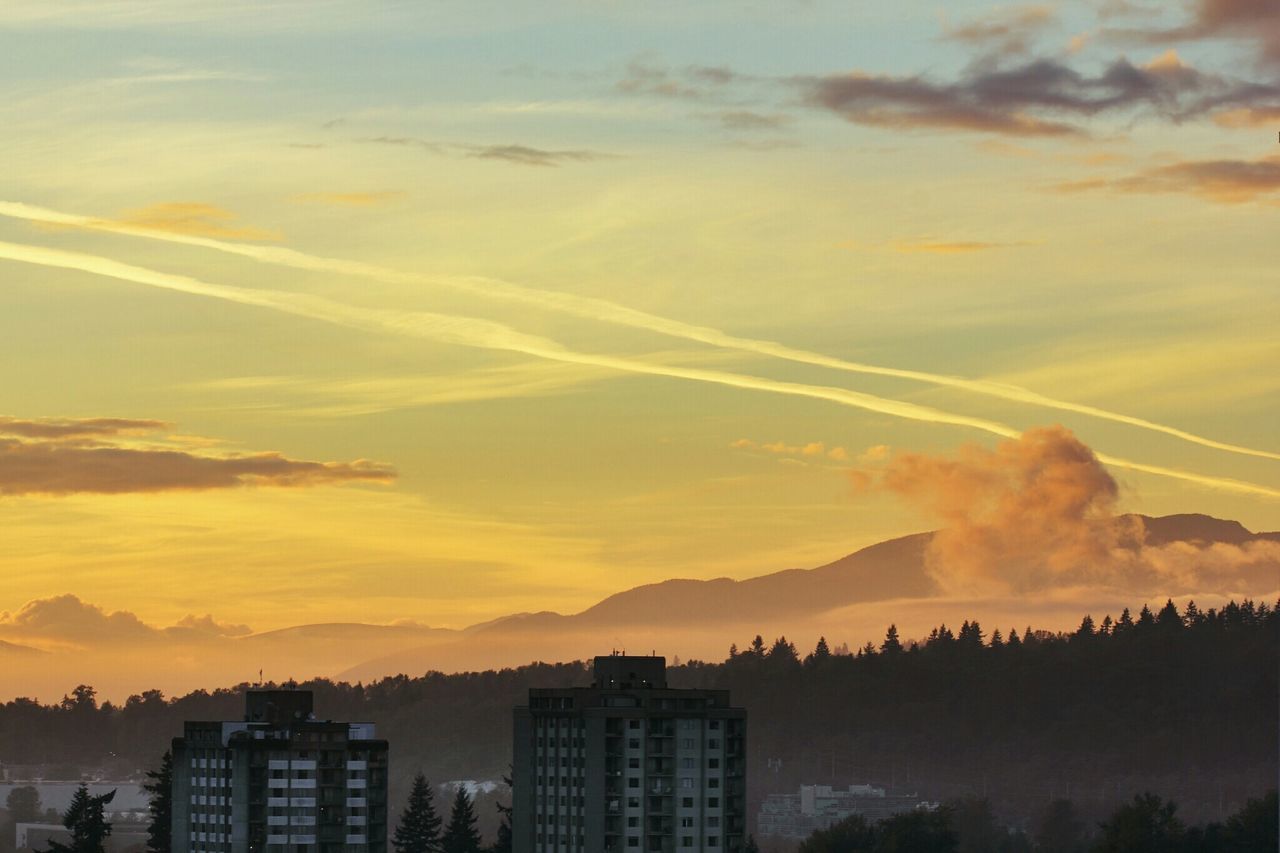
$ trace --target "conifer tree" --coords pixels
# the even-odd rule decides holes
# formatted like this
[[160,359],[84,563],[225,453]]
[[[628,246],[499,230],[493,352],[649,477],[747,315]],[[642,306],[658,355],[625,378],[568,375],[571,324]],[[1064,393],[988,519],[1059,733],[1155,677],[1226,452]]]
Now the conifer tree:
[[880,648],[880,652],[888,654],[896,654],[902,652],[903,648],[899,639],[898,629],[896,628],[896,624],[891,624],[886,631],[886,637]]
[[86,785],[81,784],[76,791],[63,819],[63,825],[71,832],[71,844],[66,844],[50,840],[48,853],[105,853],[105,839],[111,835],[112,825],[106,820],[104,807],[114,799],[115,789],[104,795],[90,796]]
[[146,775],[151,781],[142,786],[150,795],[147,853],[171,853],[172,781],[173,760],[171,752],[166,750],[162,757],[159,771],[148,771]]
[[397,853],[438,853],[442,850],[440,834],[441,818],[436,814],[433,803],[433,792],[423,773],[418,773],[414,779],[408,802],[395,831],[392,844]]
[[444,853],[481,853],[481,840],[476,826],[477,820],[472,802],[466,791],[465,787],[459,786],[448,823],[441,838],[440,850]]

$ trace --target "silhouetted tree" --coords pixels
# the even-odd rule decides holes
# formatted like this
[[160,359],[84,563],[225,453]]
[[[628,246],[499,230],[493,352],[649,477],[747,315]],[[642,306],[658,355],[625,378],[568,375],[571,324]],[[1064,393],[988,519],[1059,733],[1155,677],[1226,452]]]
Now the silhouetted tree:
[[936,811],[914,811],[893,816],[880,823],[877,828],[878,839],[875,849],[876,853],[957,853],[957,837],[950,824],[950,811],[944,808]]
[[895,624],[891,624],[887,629],[885,639],[880,648],[882,653],[891,654],[896,654],[902,652],[903,648],[899,638],[899,634]]
[[853,815],[838,822],[827,829],[814,832],[799,846],[798,853],[870,853],[876,849],[876,831],[861,815]]
[[1177,807],[1173,802],[1163,802],[1160,797],[1148,793],[1136,796],[1132,802],[1122,806],[1113,813],[1109,819],[1100,825],[1101,837],[1095,848],[1096,853],[1169,853],[1177,850],[1183,839],[1185,829],[1175,815]]
[[32,786],[20,786],[12,789],[6,799],[6,808],[13,823],[35,822],[41,817],[43,810],[38,790]]
[[757,634],[753,640],[750,647],[750,653],[757,658],[763,658],[765,655],[765,645],[761,635]]
[[1223,833],[1224,849],[1233,853],[1243,853],[1247,851],[1268,851],[1277,849],[1277,840],[1280,836],[1280,802],[1275,789],[1262,798],[1249,800],[1241,811],[1227,819]]
[[1159,613],[1156,619],[1156,624],[1160,627],[1167,630],[1175,630],[1183,627],[1183,622],[1182,618],[1173,602],[1169,599]]
[[1042,853],[1081,853],[1085,850],[1084,823],[1079,817],[1072,802],[1064,799],[1056,799],[1051,802],[1037,821],[1035,832],[1036,849]]
[[454,798],[450,818],[441,838],[441,853],[481,853],[481,840],[476,825],[477,821],[472,802],[464,787],[460,785]]
[[824,661],[831,657],[831,652],[824,635],[818,641],[812,653],[807,656],[805,660],[806,665],[810,665]]
[[989,801],[985,798],[967,797],[950,804],[950,824],[956,833],[957,849],[958,853],[992,853],[999,850],[1000,842],[1007,838],[1007,833],[998,826]]
[[50,840],[49,853],[105,853],[105,839],[111,835],[112,827],[105,817],[105,805],[112,801],[116,792],[112,790],[107,794],[95,796],[90,795],[86,785],[80,784],[63,818],[63,825],[71,832],[71,844]]
[[143,785],[150,797],[149,808],[150,818],[148,830],[147,850],[151,853],[171,853],[172,783],[173,760],[171,752],[166,750],[162,757],[159,770],[146,772],[150,781]]
[[414,777],[408,801],[393,836],[392,845],[398,853],[438,853],[442,850],[440,834],[441,819],[435,812],[433,801],[433,790],[421,772]]

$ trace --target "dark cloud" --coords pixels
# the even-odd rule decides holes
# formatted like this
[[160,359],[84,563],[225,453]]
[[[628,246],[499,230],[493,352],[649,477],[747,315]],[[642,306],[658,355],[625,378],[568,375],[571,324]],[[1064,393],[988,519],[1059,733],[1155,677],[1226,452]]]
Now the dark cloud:
[[1101,114],[1147,110],[1173,122],[1201,117],[1219,109],[1260,106],[1280,101],[1280,85],[1243,83],[1199,71],[1170,53],[1139,67],[1121,58],[1095,76],[1085,75],[1056,60],[1040,59],[1007,68],[976,67],[954,83],[936,83],[920,77],[873,76],[859,73],[796,80],[807,102],[856,123],[901,128],[930,128],[976,131],[1018,136],[1059,136],[1085,133],[1078,121]]
[[1055,24],[1057,19],[1054,9],[1047,5],[1029,5],[1002,9],[985,16],[954,27],[946,27],[942,39],[965,43],[1003,54],[1025,53],[1029,51],[1036,36],[1045,29]]
[[1180,26],[1164,29],[1129,30],[1115,31],[1119,35],[1154,43],[1171,43],[1222,38],[1247,40],[1257,43],[1260,61],[1265,64],[1280,65],[1280,4],[1274,0],[1197,0],[1192,7],[1190,20]]
[[238,455],[205,455],[168,447],[134,446],[126,442],[169,426],[161,421],[107,418],[68,420],[28,420],[5,418],[0,419],[0,495],[97,493],[109,494],[226,488],[255,485],[306,486],[355,481],[387,482],[395,477],[393,469],[385,465],[365,460],[350,462],[319,462],[289,459],[275,452]]
[[1179,162],[1149,169],[1133,175],[1114,179],[1092,179],[1059,184],[1054,189],[1065,192],[1100,190],[1128,193],[1189,193],[1222,203],[1242,203],[1280,192],[1280,155],[1253,160],[1208,160]]

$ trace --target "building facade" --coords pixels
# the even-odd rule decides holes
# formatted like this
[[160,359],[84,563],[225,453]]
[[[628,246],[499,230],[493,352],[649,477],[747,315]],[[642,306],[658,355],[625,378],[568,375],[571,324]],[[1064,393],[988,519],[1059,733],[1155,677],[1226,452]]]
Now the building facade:
[[387,742],[376,738],[373,724],[316,720],[310,690],[249,690],[246,695],[246,713],[243,721],[185,722],[183,737],[173,740],[172,843],[177,853],[387,853]]
[[914,794],[889,794],[884,788],[867,785],[851,785],[846,788],[834,788],[824,785],[800,786],[798,794],[786,795],[775,794],[767,797],[762,804],[758,819],[758,833],[761,837],[803,840],[814,832],[827,829],[847,817],[858,815],[873,823],[895,815],[919,808],[931,808],[937,805],[924,802]]
[[739,853],[746,835],[746,713],[730,705],[729,691],[667,688],[664,658],[614,655],[594,658],[594,685],[584,688],[530,689],[528,704],[514,711],[513,793],[513,837],[515,853],[682,853]]

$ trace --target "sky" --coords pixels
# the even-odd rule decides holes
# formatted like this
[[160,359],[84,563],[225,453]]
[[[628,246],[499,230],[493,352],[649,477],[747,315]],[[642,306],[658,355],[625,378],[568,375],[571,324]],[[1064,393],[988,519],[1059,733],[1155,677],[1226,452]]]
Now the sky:
[[[1258,530],[1280,530],[1280,287],[1280,12],[1266,0],[1095,0],[1041,4],[824,2],[297,2],[10,0],[0,7],[0,185],[0,639],[51,651],[108,641],[73,627],[88,620],[234,636],[311,623],[354,622],[459,628],[520,611],[576,612],[617,591],[673,577],[738,579],[822,563],[888,538],[956,522],[946,461],[1013,460],[1034,430],[1057,448],[1084,447],[1105,473],[1071,512],[1207,513]],[[76,598],[64,627],[38,631],[24,613]]]

